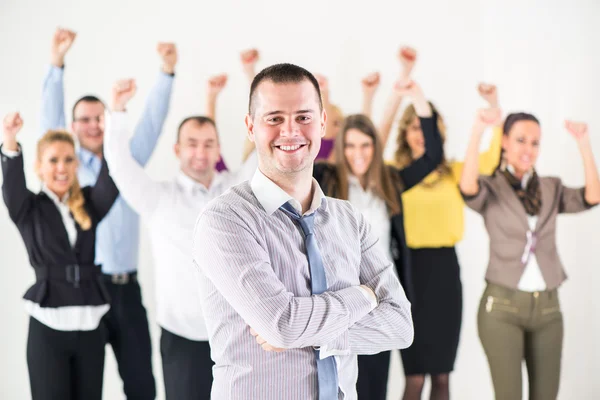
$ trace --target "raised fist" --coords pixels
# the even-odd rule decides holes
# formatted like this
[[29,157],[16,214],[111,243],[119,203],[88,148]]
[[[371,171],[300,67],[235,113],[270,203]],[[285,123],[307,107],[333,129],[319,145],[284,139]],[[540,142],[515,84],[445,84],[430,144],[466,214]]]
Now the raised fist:
[[377,72],[373,72],[365,77],[361,80],[361,84],[364,94],[371,96],[374,94],[380,83],[380,74]]
[[487,108],[478,110],[476,116],[474,124],[482,133],[486,128],[499,125],[502,119],[502,113],[500,108],[494,107]]
[[409,78],[404,78],[406,79],[401,79],[396,82],[394,86],[394,90],[401,96],[408,96],[414,99],[416,98],[423,97],[423,93],[421,87],[413,80]]
[[417,53],[415,49],[407,46],[404,46],[400,48],[398,56],[403,67],[403,73],[402,71],[403,76],[408,77],[410,74],[415,64],[417,57]]
[[571,121],[566,119],[565,123],[565,127],[570,134],[579,142],[583,140],[588,138],[588,127],[586,123]]
[[247,49],[249,50],[242,51],[240,55],[241,61],[243,65],[254,65],[259,59],[259,53],[257,49]]
[[125,111],[125,107],[128,102],[134,95],[136,93],[137,87],[134,79],[124,79],[118,81],[113,85],[112,92],[112,111]]
[[176,45],[173,43],[165,43],[159,42],[157,46],[157,51],[162,60],[163,64],[162,68],[165,73],[169,74],[173,74],[178,60],[178,57]]
[[6,115],[3,121],[3,133],[5,141],[10,140],[14,140],[17,134],[23,126],[23,121],[18,112],[14,112]]
[[53,36],[51,50],[51,63],[58,67],[62,67],[64,64],[64,58],[74,41],[76,36],[75,32],[65,29],[58,28],[55,32]]
[[498,107],[498,100],[497,87],[492,84],[488,84],[482,83],[478,85],[478,91],[481,97],[486,101],[487,101],[490,107]]
[[207,90],[209,95],[216,97],[222,90],[225,86],[228,78],[226,74],[219,74],[221,75],[216,75],[209,78],[207,82]]

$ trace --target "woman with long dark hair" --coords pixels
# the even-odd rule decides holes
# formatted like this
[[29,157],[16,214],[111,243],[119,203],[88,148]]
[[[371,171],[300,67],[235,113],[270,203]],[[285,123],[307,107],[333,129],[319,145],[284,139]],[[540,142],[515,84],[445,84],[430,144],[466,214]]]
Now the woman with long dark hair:
[[487,285],[481,300],[478,315],[479,336],[487,357],[497,400],[520,400],[522,393],[522,361],[525,360],[529,377],[529,398],[535,400],[556,399],[559,387],[563,332],[563,321],[558,295],[558,287],[567,279],[556,245],[556,218],[558,214],[581,212],[600,202],[600,180],[592,152],[587,124],[566,121],[565,126],[577,143],[583,162],[585,174],[585,187],[575,189],[566,187],[559,178],[539,176],[535,168],[541,137],[540,123],[536,117],[527,113],[509,114],[504,121],[502,144],[502,163],[492,176],[481,176],[478,171],[477,151],[481,134],[486,126],[500,119],[499,110],[483,110],[477,113],[460,183],[460,188],[468,206],[483,216],[490,240],[490,257],[485,277]]
[[[355,207],[363,213],[380,239],[379,243],[388,253],[406,290],[411,290],[407,284],[410,280],[409,255],[406,247],[402,206],[402,193],[416,185],[437,167],[441,160],[442,144],[435,115],[418,85],[409,80],[398,83],[402,94],[410,96],[422,127],[426,150],[421,157],[402,170],[385,164],[383,158],[383,144],[376,129],[370,119],[363,115],[352,115],[347,118],[335,141],[336,164],[321,163],[315,164],[314,175],[325,194],[332,197],[349,200]],[[384,352],[376,355],[358,357],[359,369],[357,388],[359,398],[376,400],[385,399],[389,368],[390,352]]]

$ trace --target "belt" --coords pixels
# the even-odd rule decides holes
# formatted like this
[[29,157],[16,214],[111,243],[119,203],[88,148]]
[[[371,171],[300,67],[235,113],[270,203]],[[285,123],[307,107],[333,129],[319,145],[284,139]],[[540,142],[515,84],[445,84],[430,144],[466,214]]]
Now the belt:
[[82,281],[91,281],[97,279],[101,272],[100,266],[94,265],[87,265],[72,264],[68,265],[46,266],[35,266],[34,268],[37,280],[45,280],[64,281],[72,283],[74,287],[79,287],[79,283]]
[[128,273],[108,274],[102,274],[104,280],[112,283],[118,285],[125,285],[131,282],[137,282],[137,271]]

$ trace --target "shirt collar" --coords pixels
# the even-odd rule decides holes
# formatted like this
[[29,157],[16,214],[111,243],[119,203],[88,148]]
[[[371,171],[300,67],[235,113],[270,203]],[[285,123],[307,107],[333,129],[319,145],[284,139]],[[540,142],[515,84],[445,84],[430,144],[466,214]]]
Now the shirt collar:
[[[526,188],[528,182],[532,175],[532,173],[533,172],[529,171],[528,172],[524,174],[521,180],[521,186],[522,188]],[[507,163],[506,168],[512,175],[516,177],[515,172],[515,171],[512,165],[508,164]]]
[[[259,202],[268,214],[271,215],[284,204],[289,201],[296,210],[301,214],[302,210],[300,203],[267,177],[258,169],[257,169],[250,183],[253,192]],[[325,196],[317,182],[313,177],[312,181],[313,197],[310,208],[305,214],[310,214],[322,207],[326,210],[327,204]]]
[[81,163],[87,166],[91,165],[97,158],[99,157],[90,151],[80,146],[79,145],[78,152],[78,158],[80,159]]
[[69,192],[64,195],[62,200],[53,192],[49,189],[47,187],[44,183],[41,190],[58,206],[61,205],[66,205],[69,198]]
[[223,177],[221,173],[216,172],[208,188],[201,183],[196,181],[187,175],[183,171],[179,171],[176,179],[179,184],[189,193],[193,193],[198,190],[205,192],[207,192],[212,188],[219,184]]

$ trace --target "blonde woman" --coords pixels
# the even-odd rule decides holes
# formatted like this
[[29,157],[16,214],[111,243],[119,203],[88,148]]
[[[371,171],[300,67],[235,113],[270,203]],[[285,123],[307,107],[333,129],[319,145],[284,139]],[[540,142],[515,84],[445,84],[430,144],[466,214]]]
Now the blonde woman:
[[30,316],[27,350],[27,358],[32,400],[46,399],[101,400],[105,339],[101,319],[109,308],[109,299],[102,280],[100,266],[94,265],[96,228],[99,221],[107,214],[118,195],[118,191],[110,177],[104,161],[95,187],[80,188],[76,175],[78,163],[72,135],[64,131],[49,131],[38,141],[37,150],[36,170],[42,182],[42,190],[36,194],[27,189],[23,167],[23,155],[15,137],[24,123],[17,112],[6,116],[3,122],[3,144],[0,149],[3,178],[2,193],[10,217],[20,232],[26,247],[30,263],[35,272],[36,281],[24,295],[25,307]]
[[[460,269],[455,246],[463,237],[464,225],[464,204],[458,185],[464,163],[456,161],[450,162],[443,155],[441,164],[420,183],[411,190],[402,194],[407,245],[410,249],[411,262],[407,265],[411,278],[407,292],[413,296],[410,300],[413,305],[413,319],[415,327],[415,340],[411,347],[401,352],[406,380],[404,400],[420,399],[426,376],[431,376],[431,399],[449,399],[449,374],[453,371],[458,347],[462,316],[462,287],[460,279]],[[422,156],[426,150],[419,119],[413,106],[408,106],[401,117],[397,141],[398,145],[394,161],[397,168],[405,168]],[[481,174],[490,175],[498,164],[502,134],[500,127],[495,127],[489,150],[479,155]],[[395,88],[390,98],[380,130],[383,140],[387,140],[395,114],[400,104],[399,97]],[[497,89],[494,85],[480,84],[479,94],[492,106],[498,106]],[[446,130],[441,115],[436,111],[438,127],[444,141]]]

